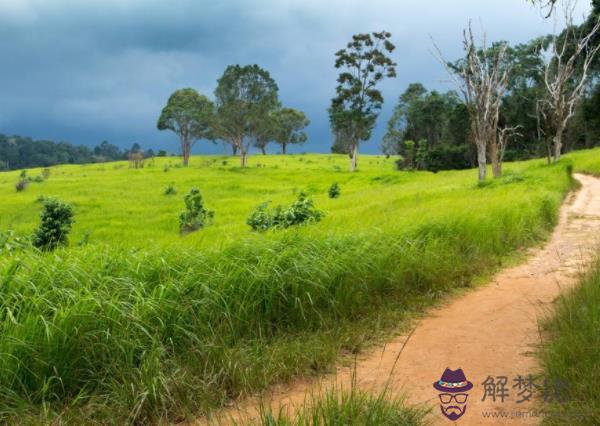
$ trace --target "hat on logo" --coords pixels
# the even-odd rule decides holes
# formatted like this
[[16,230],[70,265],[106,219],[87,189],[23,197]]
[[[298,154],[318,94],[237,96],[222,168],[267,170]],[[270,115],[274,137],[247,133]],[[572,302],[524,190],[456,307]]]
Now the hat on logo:
[[459,369],[454,371],[446,368],[440,380],[433,383],[433,387],[439,391],[444,392],[456,393],[465,392],[473,388],[473,384],[467,380],[463,370],[459,368]]

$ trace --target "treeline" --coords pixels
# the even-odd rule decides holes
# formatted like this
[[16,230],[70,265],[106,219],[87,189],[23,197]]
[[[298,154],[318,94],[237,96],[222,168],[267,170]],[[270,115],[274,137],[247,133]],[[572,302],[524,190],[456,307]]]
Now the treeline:
[[290,144],[302,144],[308,139],[304,130],[310,123],[304,112],[291,108],[283,107],[278,97],[278,86],[269,72],[256,65],[229,65],[218,80],[214,93],[214,101],[190,88],[186,88],[175,91],[169,98],[158,119],[156,127],[160,130],[170,130],[179,137],[184,166],[188,165],[192,146],[200,139],[214,142],[218,140],[231,146],[233,155],[240,155],[242,168],[247,165],[247,157],[251,146],[258,148],[265,154],[267,145],[272,142],[280,145],[283,155]]
[[[452,77],[465,89],[443,93],[429,90],[419,83],[412,83],[400,96],[387,125],[387,131],[381,143],[381,150],[388,155],[400,155],[399,168],[431,170],[471,168],[478,165],[477,130],[482,124],[479,120],[486,114],[494,118],[487,128],[488,149],[497,148],[503,150],[495,156],[502,160],[514,161],[547,156],[549,160],[559,158],[561,153],[600,145],[600,60],[597,54],[600,36],[596,28],[600,14],[600,1],[592,1],[592,13],[582,25],[568,25],[561,34],[538,37],[526,43],[512,46],[505,42],[496,42],[489,46],[481,46],[476,55],[467,52],[465,57],[454,62],[445,64]],[[485,88],[498,94],[498,99],[487,99],[488,103],[497,103],[498,110],[477,111],[478,103],[484,103],[483,95],[465,86],[478,84],[477,77],[468,69],[472,64],[474,69],[486,68],[487,77],[498,76],[496,87]],[[348,152],[348,145],[339,142],[332,147],[333,152]],[[466,42],[471,48],[475,47],[467,37]],[[584,45],[586,37],[592,38]],[[574,69],[569,69],[571,61]]]
[[130,160],[138,158],[148,158],[156,156],[166,156],[167,152],[163,150],[156,153],[151,149],[143,150],[139,144],[134,143],[130,149],[123,150],[115,145],[105,141],[93,148],[82,145],[75,145],[64,142],[55,142],[47,140],[34,140],[29,137],[0,135],[0,171],[39,167],[47,167],[59,164],[80,164],[124,160]]

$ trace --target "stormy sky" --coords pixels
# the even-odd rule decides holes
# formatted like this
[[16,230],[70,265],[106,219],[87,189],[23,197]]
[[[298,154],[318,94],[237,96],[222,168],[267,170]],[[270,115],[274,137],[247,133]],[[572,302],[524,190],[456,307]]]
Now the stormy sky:
[[[409,83],[419,81],[429,88],[449,89],[444,71],[432,54],[431,35],[450,60],[460,56],[461,32],[471,18],[478,33],[485,27],[490,40],[506,40],[517,44],[553,30],[554,20],[543,20],[540,11],[520,0],[188,0],[0,0],[0,133],[66,141],[94,146],[104,139],[125,148],[136,142],[147,148],[177,150],[176,136],[156,130],[156,120],[170,93],[179,88],[192,87],[211,98],[218,78],[228,64],[258,64],[269,71],[279,85],[282,104],[306,111],[312,123],[308,129],[309,141],[295,151],[328,152],[331,141],[326,110],[335,88],[334,53],[345,45],[353,33],[389,30],[397,47],[393,55],[397,63],[397,78],[382,85],[386,102],[372,139],[360,149],[364,152],[377,152],[386,122],[399,95]],[[199,153],[220,153],[224,148],[200,141],[194,150]],[[589,9],[587,0],[580,0],[576,15],[580,21]]]

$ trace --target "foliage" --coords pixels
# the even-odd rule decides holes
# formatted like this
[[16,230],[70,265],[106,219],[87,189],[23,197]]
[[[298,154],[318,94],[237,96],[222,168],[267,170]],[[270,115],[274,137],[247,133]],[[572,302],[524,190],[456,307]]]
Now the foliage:
[[261,406],[261,426],[306,426],[339,425],[358,426],[363,425],[416,426],[428,424],[425,418],[430,410],[423,407],[409,406],[403,398],[391,396],[388,388],[377,393],[373,393],[362,390],[353,382],[349,390],[337,386],[319,395],[311,394],[304,403],[302,409],[292,418],[282,412],[276,413]]
[[214,121],[213,114],[213,105],[211,101],[204,96],[197,93],[194,89],[188,88],[175,91],[169,98],[167,104],[163,109],[157,123],[158,130],[169,130],[173,132],[180,138],[180,142],[182,153],[184,166],[188,165],[191,148],[198,139],[207,138],[211,137],[210,128]]
[[202,196],[198,188],[192,188],[189,193],[184,196],[184,202],[186,207],[185,211],[181,212],[179,216],[180,230],[181,233],[192,232],[204,227],[214,218],[214,211],[207,210],[204,206],[204,202]]
[[15,188],[17,192],[21,192],[25,190],[29,184],[29,180],[24,178],[21,178],[17,183],[15,186]]
[[336,182],[329,187],[328,194],[329,198],[334,199],[339,198],[339,197],[341,194],[341,190],[338,183]]
[[540,355],[545,377],[549,383],[560,383],[560,398],[556,401],[551,401],[543,407],[547,413],[543,423],[550,425],[563,425],[568,418],[571,425],[591,425],[600,423],[600,395],[598,391],[598,381],[600,377],[600,370],[598,364],[598,347],[600,347],[600,291],[600,261],[596,261],[593,267],[582,279],[579,286],[559,298],[554,315],[546,320],[545,326],[551,338],[542,349]]
[[[329,371],[339,353],[357,352],[392,330],[406,327],[414,313],[420,312],[452,291],[498,268],[513,252],[539,243],[551,227],[548,212],[555,213],[570,184],[562,165],[547,167],[542,161],[508,164],[506,170],[522,176],[522,180],[507,184],[499,181],[481,191],[472,185],[473,170],[410,174],[393,171],[393,161],[381,156],[365,156],[361,173],[352,175],[334,169],[347,162],[347,156],[305,155],[302,162],[279,156],[265,157],[266,168],[222,168],[221,157],[193,157],[191,165],[219,160],[208,166],[171,169],[168,175],[159,170],[170,159],[157,159],[157,169],[133,171],[124,167],[60,166],[53,169],[53,178],[44,184],[43,193],[74,197],[81,206],[70,240],[79,242],[91,228],[95,237],[86,245],[57,251],[50,256],[29,249],[0,257],[0,311],[6,315],[0,326],[0,424],[150,424],[171,423],[224,404],[237,396],[250,394],[300,375]],[[317,226],[296,227],[265,234],[252,232],[243,222],[259,196],[284,204],[293,188],[300,186],[312,189],[317,204],[329,213]],[[217,211],[223,211],[223,220],[186,239],[179,238],[171,215],[181,200],[165,197],[159,189],[173,181],[178,187],[200,181]],[[19,172],[9,172],[0,183],[0,228],[11,222],[16,233],[31,229],[36,219],[30,208],[42,189],[35,185],[25,194],[14,194],[12,184]],[[573,163],[580,172],[579,159],[600,170],[600,152],[587,150]],[[330,201],[325,192],[334,180],[344,187],[344,197]]]
[[290,108],[282,108],[277,110],[273,113],[273,117],[275,124],[274,141],[282,146],[282,153],[286,155],[286,149],[289,144],[303,144],[307,139],[307,135],[303,130],[311,123],[303,112]]
[[269,202],[260,205],[251,213],[247,219],[247,224],[255,231],[264,231],[271,228],[280,229],[284,229],[292,226],[308,224],[320,221],[323,216],[322,212],[314,208],[314,204],[312,199],[306,196],[305,192],[301,192],[297,200],[290,207],[286,208],[279,206],[270,210],[268,208]]
[[164,195],[168,196],[175,195],[176,195],[177,191],[174,185],[175,184],[168,184],[164,191]]
[[279,106],[277,85],[268,72],[257,65],[242,66],[238,65],[229,65],[220,78],[215,93],[216,111],[217,113],[213,128],[213,136],[232,145],[235,149],[240,151],[242,168],[246,166],[248,149],[251,139],[256,137],[261,128],[261,123],[268,119],[269,114]]
[[21,236],[18,236],[13,230],[7,230],[9,231],[0,232],[0,254],[3,254],[27,248],[30,244],[29,240]]
[[46,198],[43,203],[43,210],[41,214],[41,222],[39,227],[34,233],[32,242],[34,246],[42,250],[50,251],[60,246],[66,245],[68,241],[68,237],[73,223],[73,209],[71,205],[62,202],[56,199],[50,198]]
[[385,78],[392,78],[396,76],[395,68],[396,64],[388,55],[396,48],[390,41],[391,35],[388,31],[377,32],[354,35],[346,48],[336,52],[336,58],[335,67],[342,70],[337,80],[336,95],[332,100],[329,112],[331,127],[335,134],[343,133],[347,138],[353,160],[352,165],[352,170],[356,169],[356,157],[359,143],[369,139],[384,100],[381,92],[376,86]]

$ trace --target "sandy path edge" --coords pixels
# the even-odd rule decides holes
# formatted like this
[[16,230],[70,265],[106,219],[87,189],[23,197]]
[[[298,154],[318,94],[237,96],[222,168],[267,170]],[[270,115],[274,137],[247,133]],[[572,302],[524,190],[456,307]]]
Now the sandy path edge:
[[[538,391],[533,393],[532,401],[517,404],[519,388],[512,388],[517,377],[540,373],[533,353],[541,342],[538,320],[547,313],[556,297],[564,290],[576,284],[578,275],[590,261],[597,250],[600,239],[600,179],[584,175],[575,175],[582,184],[581,191],[570,194],[560,211],[560,220],[548,242],[542,247],[531,250],[525,263],[498,273],[488,284],[431,311],[429,315],[418,323],[412,334],[397,337],[377,349],[361,355],[356,366],[357,383],[361,388],[376,391],[388,386],[392,394],[406,394],[412,403],[434,406],[430,419],[433,424],[477,425],[482,424],[538,424],[541,418],[536,415],[533,399],[540,396]],[[257,419],[261,399],[277,412],[281,409],[291,412],[302,406],[308,392],[317,393],[334,385],[349,386],[354,369],[339,366],[336,374],[313,379],[300,379],[288,385],[275,387],[260,398],[254,397],[239,401],[232,407],[217,412],[211,419],[198,419],[195,424],[227,424],[234,420],[241,423]],[[466,413],[457,421],[451,422],[440,414],[438,396],[432,385],[447,367],[453,369],[462,368],[474,387],[470,390]],[[502,402],[498,398],[495,403],[489,397],[482,401],[484,394],[483,382],[488,376],[504,376],[508,378],[508,397]],[[535,383],[542,385],[543,379],[539,378]]]

